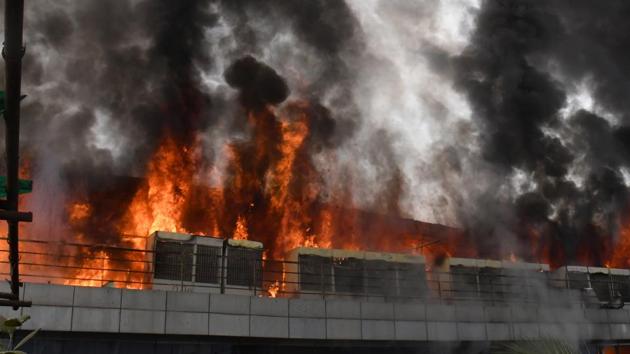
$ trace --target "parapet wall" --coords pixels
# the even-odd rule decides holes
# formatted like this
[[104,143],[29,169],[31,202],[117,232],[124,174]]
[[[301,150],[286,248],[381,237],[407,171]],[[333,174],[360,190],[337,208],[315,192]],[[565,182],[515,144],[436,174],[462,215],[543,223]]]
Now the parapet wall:
[[25,325],[25,329],[40,328],[47,331],[163,334],[174,335],[195,335],[326,340],[385,341],[493,341],[555,336],[593,340],[619,340],[630,339],[630,311],[623,309],[618,310],[574,308],[553,308],[522,304],[508,304],[496,305],[458,302],[454,303],[434,302],[394,303],[352,301],[348,300],[284,299],[231,295],[81,287],[26,283],[22,289],[22,298],[33,301],[33,307],[14,312],[9,308],[0,308],[3,316],[31,315],[32,319]]

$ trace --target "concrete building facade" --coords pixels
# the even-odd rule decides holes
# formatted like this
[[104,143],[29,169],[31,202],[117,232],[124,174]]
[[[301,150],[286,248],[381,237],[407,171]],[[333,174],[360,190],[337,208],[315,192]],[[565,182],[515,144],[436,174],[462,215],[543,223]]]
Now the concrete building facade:
[[598,342],[630,340],[630,311],[625,309],[602,309],[579,306],[553,307],[521,303],[489,304],[470,302],[429,301],[402,303],[372,302],[332,299],[275,298],[235,295],[87,287],[26,283],[22,289],[22,299],[33,301],[33,306],[16,311],[6,308],[2,309],[4,317],[30,314],[31,320],[25,324],[24,329],[42,328],[41,340],[56,336],[66,338],[90,338],[96,336],[108,336],[112,338],[151,338],[155,341],[176,341],[193,336],[197,342],[219,341],[230,353],[233,344],[252,342],[298,345],[308,343],[308,347],[323,347],[333,345],[338,349],[350,345],[377,348],[385,343],[403,348],[420,348],[433,345],[460,343],[487,348],[492,342],[532,338],[551,337]]

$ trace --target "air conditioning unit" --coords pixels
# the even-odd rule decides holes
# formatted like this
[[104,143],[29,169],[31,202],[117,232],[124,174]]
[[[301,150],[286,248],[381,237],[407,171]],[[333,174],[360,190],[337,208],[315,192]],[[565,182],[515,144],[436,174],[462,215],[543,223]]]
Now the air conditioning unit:
[[377,301],[422,297],[426,294],[425,262],[424,257],[404,254],[339,250],[300,247],[288,252],[285,270],[286,277],[285,284],[287,293],[303,298],[319,298],[323,297],[358,298]]
[[149,244],[151,248],[152,284],[153,289],[177,291],[183,291],[217,293],[221,292],[221,280],[222,258],[224,240],[220,238],[179,233],[157,231],[149,236]]
[[552,277],[553,281],[552,284],[559,288],[578,290],[591,289],[596,295],[598,300],[602,302],[610,302],[615,298],[620,296],[623,302],[630,302],[630,270],[624,269],[597,267],[575,266],[563,266],[554,271]]
[[231,293],[249,295],[254,295],[260,293],[262,289],[262,256],[263,244],[255,241],[224,239],[215,237],[159,231],[155,231],[149,238],[150,258],[152,288],[161,290],[218,293]]
[[226,239],[224,243],[223,254],[223,273],[222,293],[249,295],[259,295],[262,291],[263,278],[262,265],[263,244],[259,242],[247,240]]
[[465,258],[447,258],[441,265],[431,270],[431,289],[440,297],[464,299],[503,300],[530,299],[534,300],[544,296],[543,292],[546,287],[546,275],[550,269],[548,264]]

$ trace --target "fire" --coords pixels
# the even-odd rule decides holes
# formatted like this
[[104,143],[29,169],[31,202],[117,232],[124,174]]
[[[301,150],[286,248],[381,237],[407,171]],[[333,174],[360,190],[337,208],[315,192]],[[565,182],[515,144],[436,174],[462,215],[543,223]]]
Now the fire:
[[617,243],[614,248],[612,255],[608,261],[606,262],[607,266],[611,266],[617,268],[630,268],[630,222],[626,222],[621,229],[619,233],[619,237]]
[[279,281],[276,281],[270,285],[267,290],[269,295],[269,297],[276,298],[280,289],[280,285]]
[[[322,177],[311,159],[309,149],[312,119],[312,107],[306,102],[290,102],[278,111],[270,107],[247,113],[247,123],[251,131],[249,139],[229,141],[223,150],[228,152],[221,186],[209,187],[203,176],[207,176],[209,167],[202,163],[200,139],[181,140],[166,134],[146,166],[146,173],[129,195],[120,217],[111,217],[119,233],[116,243],[108,246],[120,246],[137,251],[117,253],[107,248],[80,251],[92,255],[80,265],[82,269],[72,276],[68,284],[100,286],[112,281],[116,286],[143,288],[149,286],[146,262],[147,237],[155,231],[183,232],[261,241],[267,249],[263,255],[266,263],[284,259],[286,252],[297,247],[343,248],[354,250],[368,249],[396,252],[415,252],[414,246],[428,234],[438,234],[447,241],[438,246],[439,250],[464,249],[469,245],[458,245],[459,235],[454,229],[402,219],[397,216],[362,211],[353,206],[353,197],[343,185],[335,186],[334,190],[323,193]],[[69,225],[75,230],[74,242],[94,243],[92,221],[100,217],[98,203],[109,197],[105,195],[89,201],[79,198],[67,207]],[[274,279],[267,279],[269,296],[275,296],[283,290],[285,273],[283,268]]]
[[[276,258],[282,258],[285,251],[305,244],[307,237],[304,231],[304,225],[309,223],[308,217],[304,212],[302,202],[290,195],[290,185],[294,177],[296,157],[303,144],[308,132],[305,115],[301,115],[298,121],[290,123],[285,121],[281,122],[281,129],[282,141],[280,145],[281,158],[272,168],[267,177],[265,189],[270,196],[272,210],[280,215],[280,237],[277,241],[280,245],[279,250],[283,253],[275,254]],[[315,236],[311,237],[311,243]],[[313,196],[305,196],[308,198]]]
[[247,240],[248,238],[248,230],[246,224],[246,219],[241,216],[239,216],[237,220],[236,225],[232,238],[238,240]]
[[74,285],[96,287],[101,287],[107,284],[107,278],[108,269],[110,268],[109,257],[104,251],[99,251],[95,254],[93,259],[83,264],[83,269],[76,274],[74,279],[65,280],[63,285]]
[[69,209],[69,218],[71,222],[79,222],[88,218],[91,214],[91,206],[86,203],[74,203]]
[[148,166],[148,171],[145,185],[140,188],[131,203],[128,214],[130,220],[125,233],[135,235],[147,235],[159,230],[177,232],[188,232],[182,225],[182,215],[186,202],[190,195],[192,180],[195,168],[193,148],[186,146],[180,146],[171,138],[166,138],[155,154]]

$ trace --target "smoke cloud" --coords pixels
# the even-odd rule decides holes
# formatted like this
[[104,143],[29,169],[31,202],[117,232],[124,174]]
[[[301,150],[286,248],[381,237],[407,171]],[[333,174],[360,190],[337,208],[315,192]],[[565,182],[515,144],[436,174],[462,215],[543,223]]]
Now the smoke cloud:
[[[199,0],[183,2],[130,0],[113,3],[60,1],[46,6],[27,3],[24,77],[23,152],[30,162],[36,190],[27,202],[45,222],[32,225],[34,234],[64,234],[58,205],[66,205],[69,197],[85,198],[120,183],[113,176],[126,176],[129,193],[121,193],[116,205],[129,204],[154,153],[167,137],[185,148],[200,140],[202,161],[190,179],[196,184],[219,188],[233,177],[227,146],[248,146],[256,132],[247,125],[247,112],[275,104],[278,114],[269,113],[276,131],[284,119],[295,121],[296,102],[305,102],[297,111],[307,113],[309,131],[302,154],[309,176],[317,176],[319,202],[340,200],[359,209],[457,226],[478,245],[479,255],[501,257],[513,252],[526,259],[554,258],[559,262],[604,263],[626,220],[630,174],[630,122],[627,95],[630,79],[627,18],[630,6],[622,0],[599,4],[586,0],[541,2],[526,0],[494,1],[454,0],[408,2],[400,0],[294,1]],[[115,224],[123,216],[104,203],[102,223],[85,225],[102,235],[114,232],[105,224]],[[46,225],[59,225],[51,232]]]
[[276,105],[284,101],[289,96],[289,89],[284,79],[277,74],[273,69],[264,64],[259,62],[251,56],[247,56],[234,62],[225,72],[225,80],[231,86],[240,90],[240,96],[243,105],[251,109],[261,108],[268,104]]
[[[488,218],[487,222],[496,226],[484,226],[492,235],[475,233],[481,237],[490,237],[500,242],[517,242],[519,252],[528,258],[543,257],[561,263],[581,262],[596,264],[604,263],[627,211],[628,186],[623,177],[624,169],[628,162],[623,140],[626,122],[623,96],[626,68],[621,63],[627,52],[620,45],[628,40],[621,30],[627,24],[616,15],[605,25],[596,20],[612,9],[622,13],[630,8],[618,1],[611,7],[584,2],[554,1],[542,3],[533,1],[484,1],[476,19],[476,27],[469,44],[461,55],[453,58],[457,74],[455,83],[466,95],[474,111],[472,116],[478,129],[482,160],[494,166],[493,180],[510,191],[507,201],[501,202],[498,195],[486,201],[485,208],[496,206],[513,211],[499,218]],[[578,86],[588,81],[586,98],[574,98]],[[496,225],[506,225],[511,232],[498,233]],[[480,221],[478,207],[471,215],[473,222]],[[589,100],[597,103],[586,107],[579,107]],[[472,197],[482,204],[482,196]]]

